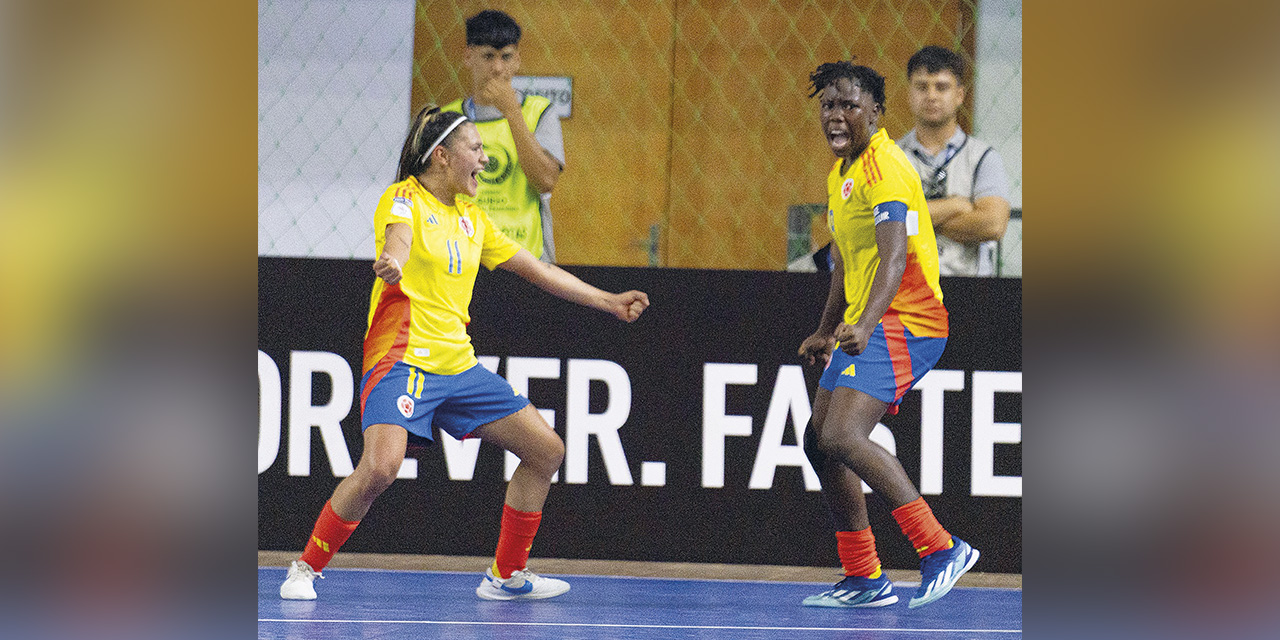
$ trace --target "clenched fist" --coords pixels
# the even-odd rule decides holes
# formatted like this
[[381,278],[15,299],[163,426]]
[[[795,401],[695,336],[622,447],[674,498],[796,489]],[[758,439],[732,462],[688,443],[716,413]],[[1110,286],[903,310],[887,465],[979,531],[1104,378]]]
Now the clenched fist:
[[401,266],[395,258],[385,252],[372,266],[376,275],[390,285],[394,285],[400,281],[403,275]]
[[617,318],[626,322],[634,322],[650,304],[646,293],[632,290],[614,295],[614,299],[611,303],[610,312]]

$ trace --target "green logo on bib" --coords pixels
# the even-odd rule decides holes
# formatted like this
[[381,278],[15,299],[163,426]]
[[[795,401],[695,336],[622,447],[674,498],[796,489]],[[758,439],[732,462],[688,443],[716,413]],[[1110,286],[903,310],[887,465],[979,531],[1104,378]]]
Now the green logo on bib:
[[514,164],[505,148],[494,146],[484,145],[484,153],[489,156],[489,160],[478,178],[481,182],[492,185],[497,185],[502,183],[510,177]]

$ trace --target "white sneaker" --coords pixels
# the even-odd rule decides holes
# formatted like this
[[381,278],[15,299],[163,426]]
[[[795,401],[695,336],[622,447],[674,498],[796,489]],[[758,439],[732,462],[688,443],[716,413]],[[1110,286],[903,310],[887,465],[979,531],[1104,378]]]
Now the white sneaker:
[[280,588],[281,599],[292,600],[315,600],[317,596],[313,583],[316,578],[324,578],[321,574],[313,570],[309,564],[301,560],[297,560],[292,562],[285,580]]
[[510,578],[504,580],[494,575],[491,567],[485,570],[484,578],[475,593],[482,599],[493,600],[538,599],[549,598],[560,595],[570,590],[570,584],[560,579],[540,577],[525,569],[515,571]]

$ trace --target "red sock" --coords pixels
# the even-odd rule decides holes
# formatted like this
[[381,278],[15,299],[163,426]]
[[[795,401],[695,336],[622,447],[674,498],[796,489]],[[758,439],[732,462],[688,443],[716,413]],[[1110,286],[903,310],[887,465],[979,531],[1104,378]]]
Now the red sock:
[[326,502],[320,513],[310,538],[300,558],[318,572],[326,566],[340,547],[357,527],[358,521],[351,522],[343,520],[333,511],[330,502]]
[[514,571],[526,568],[531,546],[541,521],[542,512],[523,512],[504,504],[500,533],[494,562],[495,572],[502,578],[509,578]]
[[881,564],[876,551],[875,542],[871,529],[868,527],[857,531],[839,531],[835,533],[837,540],[837,550],[846,576],[879,577]]
[[924,499],[921,497],[894,510],[892,514],[911,542],[920,558],[936,551],[952,547],[951,536],[938,522]]

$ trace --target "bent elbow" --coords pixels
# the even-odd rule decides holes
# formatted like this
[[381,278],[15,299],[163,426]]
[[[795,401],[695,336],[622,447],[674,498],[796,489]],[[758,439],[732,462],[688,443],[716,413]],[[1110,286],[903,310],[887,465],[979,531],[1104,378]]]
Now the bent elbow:
[[553,164],[551,169],[547,171],[535,172],[527,172],[529,180],[532,187],[540,194],[550,194],[558,182],[562,171],[558,165]]
[[1006,232],[1009,218],[1005,216],[991,220],[985,227],[983,241],[997,241],[1001,240]]
[[1010,208],[1004,199],[996,197],[979,198],[975,203],[975,216],[971,219],[970,230],[978,241],[997,241],[1003,238],[1006,231],[1010,217]]

